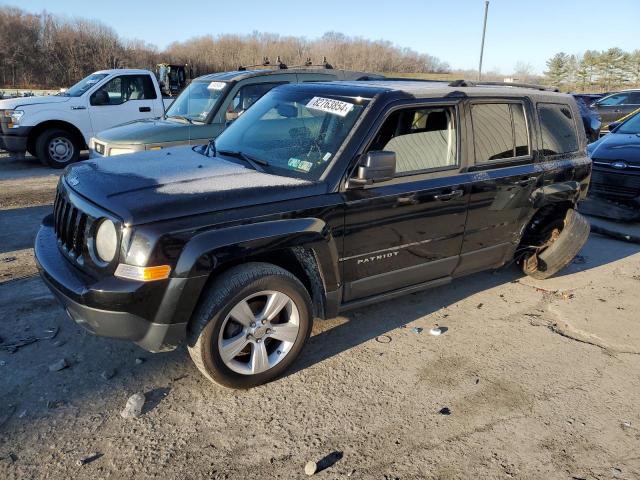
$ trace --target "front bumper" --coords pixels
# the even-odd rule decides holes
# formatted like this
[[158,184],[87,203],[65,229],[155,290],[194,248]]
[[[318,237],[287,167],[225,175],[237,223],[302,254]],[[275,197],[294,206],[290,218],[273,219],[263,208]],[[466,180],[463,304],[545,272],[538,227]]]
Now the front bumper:
[[640,172],[630,171],[613,171],[613,169],[603,169],[594,167],[591,179],[590,194],[596,196],[613,199],[618,201],[629,202],[640,205]]
[[[50,217],[46,217],[37,235],[35,245],[35,257],[42,279],[62,304],[70,318],[89,331],[96,335],[132,341],[150,352],[168,351],[175,348],[185,339],[187,320],[191,312],[178,311],[181,296],[189,293],[188,281],[193,279],[171,279],[163,281],[145,283],[111,277],[97,281],[85,275],[67,260],[59,250]],[[154,318],[144,318],[142,312],[155,312]],[[143,303],[147,302],[147,309]]]
[[0,148],[15,153],[23,153],[27,150],[28,135],[32,128],[33,127],[19,127],[14,129],[2,128],[2,135],[0,135]]

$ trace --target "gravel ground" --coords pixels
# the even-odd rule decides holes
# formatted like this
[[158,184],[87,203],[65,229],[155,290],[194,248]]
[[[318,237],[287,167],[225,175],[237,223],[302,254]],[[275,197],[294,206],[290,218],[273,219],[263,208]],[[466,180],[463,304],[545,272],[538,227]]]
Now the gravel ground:
[[[640,407],[640,319],[640,246],[592,235],[578,259],[557,277],[543,282],[523,277],[514,267],[475,275],[446,286],[352,312],[329,321],[317,322],[311,340],[293,370],[281,380],[247,391],[234,391],[209,383],[196,371],[184,349],[164,354],[148,354],[134,345],[88,335],[70,321],[35,274],[30,247],[40,218],[48,211],[57,171],[46,172],[39,164],[0,159],[0,336],[5,343],[10,339],[36,340],[12,353],[0,349],[0,479],[49,478],[305,478],[305,463],[325,459],[317,478],[411,478],[640,479]],[[146,398],[141,417],[126,420],[120,414],[131,394],[142,392]],[[448,328],[440,337],[428,335],[435,324]],[[65,369],[51,371],[64,358]]]

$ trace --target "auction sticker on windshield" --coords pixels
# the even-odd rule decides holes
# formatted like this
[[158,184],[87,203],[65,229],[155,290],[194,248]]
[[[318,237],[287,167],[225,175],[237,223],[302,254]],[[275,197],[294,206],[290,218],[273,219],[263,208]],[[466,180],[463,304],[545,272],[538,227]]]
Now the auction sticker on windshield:
[[306,105],[307,108],[317,110],[344,117],[354,108],[354,104],[338,100],[320,97],[313,97]]
[[225,82],[221,82],[213,81],[208,85],[207,89],[212,90],[223,90],[226,84]]

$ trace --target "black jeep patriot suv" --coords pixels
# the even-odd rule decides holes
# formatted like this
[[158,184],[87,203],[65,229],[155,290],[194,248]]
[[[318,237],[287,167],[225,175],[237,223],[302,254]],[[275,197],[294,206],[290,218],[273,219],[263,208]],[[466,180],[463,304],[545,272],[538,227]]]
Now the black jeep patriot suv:
[[309,336],[313,318],[330,318],[345,310],[450,282],[454,278],[517,261],[526,274],[546,279],[568,264],[587,239],[590,226],[574,207],[586,195],[591,171],[580,114],[572,97],[539,89],[458,82],[380,81],[301,84],[280,86],[261,98],[209,146],[182,147],[85,162],[67,168],[59,183],[53,214],[45,218],[34,247],[43,278],[60,300],[72,319],[95,334],[131,340],[149,351],[171,350],[185,339],[192,359],[206,377],[229,387],[246,388],[274,379],[296,359]]

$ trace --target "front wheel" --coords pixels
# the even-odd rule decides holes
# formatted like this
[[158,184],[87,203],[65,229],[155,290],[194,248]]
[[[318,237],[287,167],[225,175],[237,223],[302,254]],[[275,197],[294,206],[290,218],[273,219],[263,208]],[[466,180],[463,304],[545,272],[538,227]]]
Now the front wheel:
[[39,160],[44,164],[57,169],[65,167],[71,163],[78,161],[80,152],[80,147],[72,134],[65,130],[61,129],[49,129],[41,133],[38,137],[35,144],[35,152]]
[[283,373],[296,359],[310,335],[312,324],[311,300],[306,289],[298,279],[288,271],[274,265],[263,263],[249,263],[231,269],[213,282],[195,313],[189,335],[189,353],[197,368],[210,380],[231,388],[249,388],[271,381]]

